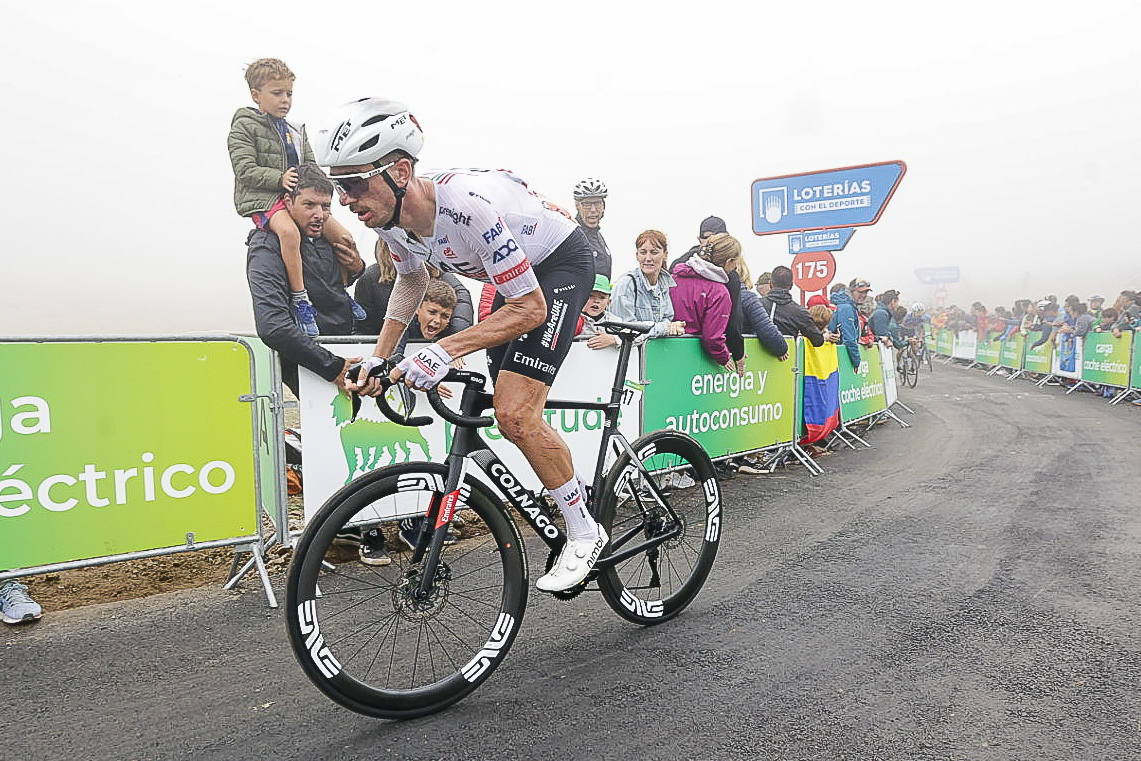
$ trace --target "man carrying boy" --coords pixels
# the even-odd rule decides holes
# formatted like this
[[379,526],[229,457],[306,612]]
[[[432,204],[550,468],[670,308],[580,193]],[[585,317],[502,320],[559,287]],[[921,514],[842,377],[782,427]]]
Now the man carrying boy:
[[[313,162],[313,153],[306,139],[304,128],[296,127],[284,120],[291,107],[294,75],[281,60],[269,58],[255,60],[246,70],[245,77],[256,108],[242,107],[233,116],[227,144],[234,172],[234,204],[239,215],[250,218],[257,229],[268,229],[277,236],[289,283],[291,308],[298,323],[310,337],[319,335],[315,309],[305,287],[301,254],[301,238],[295,222],[279,212],[285,210],[285,196],[297,187],[299,164]],[[326,221],[322,234],[332,243],[355,250],[355,245],[346,229],[330,217]],[[354,318],[364,320],[365,312],[350,298]],[[350,282],[346,271],[342,276],[342,286]]]

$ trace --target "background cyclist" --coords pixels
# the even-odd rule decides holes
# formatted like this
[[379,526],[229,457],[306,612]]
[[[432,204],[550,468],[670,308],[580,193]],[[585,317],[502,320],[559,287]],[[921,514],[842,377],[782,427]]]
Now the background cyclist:
[[574,185],[573,194],[577,214],[576,219],[590,246],[594,258],[596,274],[603,274],[610,280],[612,271],[612,259],[607,244],[600,231],[600,223],[605,213],[606,201],[608,190],[605,183],[595,178],[586,178]]
[[[416,177],[415,160],[423,144],[423,132],[404,104],[369,97],[344,106],[315,137],[318,163],[328,167],[344,204],[388,243],[397,274],[373,358],[366,359],[364,371],[388,358],[424,296],[428,278],[426,263],[496,285],[497,292],[490,317],[424,348],[399,363],[389,376],[424,390],[439,384],[454,359],[485,348],[495,383],[494,407],[499,431],[518,446],[562,512],[567,529],[567,544],[549,573],[539,579],[536,586],[545,591],[567,590],[585,579],[609,538],[586,509],[585,489],[575,473],[568,447],[541,414],[556,372],[571,344],[577,320],[595,281],[594,258],[586,237],[561,209],[528,190],[524,182],[507,173],[463,169]],[[374,396],[382,392],[378,380],[366,380],[357,386],[358,393]]]

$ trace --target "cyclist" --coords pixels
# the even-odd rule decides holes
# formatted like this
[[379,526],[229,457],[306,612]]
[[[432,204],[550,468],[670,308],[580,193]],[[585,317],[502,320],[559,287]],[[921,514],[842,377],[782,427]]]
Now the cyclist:
[[605,213],[606,199],[608,195],[608,188],[603,181],[593,178],[585,178],[574,185],[573,196],[577,213],[576,220],[585,235],[594,256],[596,273],[604,275],[609,279],[612,273],[612,258],[605,240],[600,229],[600,223]]
[[494,407],[499,431],[520,449],[561,510],[567,529],[567,543],[549,572],[536,582],[540,590],[561,592],[584,581],[609,539],[586,508],[586,487],[576,475],[568,447],[542,415],[551,384],[571,344],[577,321],[595,282],[594,259],[586,237],[565,212],[528,189],[525,183],[506,171],[457,170],[416,176],[415,168],[424,133],[405,105],[380,98],[366,98],[344,105],[315,136],[317,163],[328,168],[344,204],[388,244],[397,274],[373,357],[364,360],[356,392],[373,397],[383,392],[377,379],[367,379],[367,372],[389,358],[425,294],[428,281],[427,263],[496,286],[492,315],[472,326],[427,346],[399,362],[388,377],[424,391],[439,383],[455,359],[486,348],[494,384]]

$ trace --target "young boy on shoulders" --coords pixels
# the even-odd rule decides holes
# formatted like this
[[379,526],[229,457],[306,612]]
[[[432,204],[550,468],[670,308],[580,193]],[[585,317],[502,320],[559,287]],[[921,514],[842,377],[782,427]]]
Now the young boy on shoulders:
[[[283,61],[264,57],[251,63],[244,73],[256,108],[242,107],[233,116],[227,143],[234,174],[234,204],[239,215],[250,218],[257,229],[268,229],[278,237],[288,277],[294,316],[308,336],[318,336],[316,312],[305,289],[300,248],[300,232],[288,214],[278,214],[285,209],[284,196],[298,184],[298,165],[313,162],[314,157],[303,130],[284,120],[291,108],[295,76]],[[355,251],[355,243],[346,229],[330,217],[324,226],[323,236],[335,247]],[[365,319],[365,312],[352,300],[353,317],[359,320]],[[346,284],[352,279],[348,272],[342,272],[342,281]]]

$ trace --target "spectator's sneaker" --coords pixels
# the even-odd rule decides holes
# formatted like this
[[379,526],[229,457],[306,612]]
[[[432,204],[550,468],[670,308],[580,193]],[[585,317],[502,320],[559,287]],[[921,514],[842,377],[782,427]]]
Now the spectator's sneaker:
[[308,336],[315,337],[319,335],[319,329],[316,322],[316,310],[309,301],[302,300],[293,302],[292,306],[295,318],[298,324]]
[[598,536],[594,539],[575,541],[569,539],[549,572],[537,580],[535,587],[542,591],[554,592],[567,590],[581,583],[588,576],[610,538],[602,527],[598,525]]
[[419,536],[420,528],[423,518],[416,518],[414,519],[405,519],[399,522],[399,537],[409,549],[415,550]]
[[361,543],[361,530],[357,527],[352,527],[348,528],[343,528],[335,535],[333,544],[352,547],[359,547]]
[[720,481],[732,480],[735,476],[735,471],[731,465],[723,461],[714,462],[714,469],[716,477]]
[[42,607],[27,594],[28,587],[11,579],[0,585],[0,619],[9,624],[15,624],[32,621],[42,617]]
[[363,307],[351,297],[349,297],[352,313],[355,320],[360,321],[367,319],[367,314]]
[[362,563],[372,566],[386,566],[392,562],[386,548],[384,536],[378,527],[374,527],[362,532],[359,550],[359,558]]
[[[400,525],[399,535],[404,544],[411,550],[415,550],[417,543],[423,518],[401,520]],[[450,525],[446,536],[443,542],[444,546],[450,546],[456,544],[460,537],[458,530],[454,525]]]

